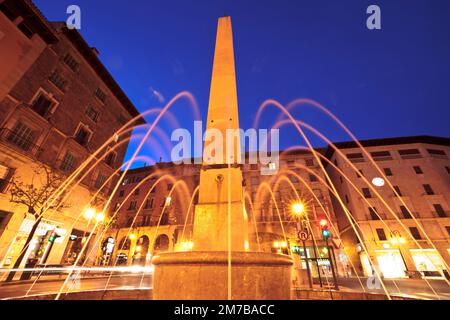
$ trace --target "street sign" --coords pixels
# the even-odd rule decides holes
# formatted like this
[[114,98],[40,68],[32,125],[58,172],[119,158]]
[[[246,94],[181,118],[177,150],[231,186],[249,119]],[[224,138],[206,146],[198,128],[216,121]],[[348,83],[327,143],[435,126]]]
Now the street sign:
[[300,240],[304,241],[308,240],[309,236],[309,234],[305,231],[300,231],[298,234]]

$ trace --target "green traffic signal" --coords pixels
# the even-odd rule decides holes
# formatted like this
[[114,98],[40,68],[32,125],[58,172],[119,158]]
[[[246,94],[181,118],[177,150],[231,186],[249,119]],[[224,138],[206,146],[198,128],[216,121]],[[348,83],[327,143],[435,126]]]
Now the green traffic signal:
[[331,234],[329,230],[328,229],[324,229],[323,231],[322,229],[322,235],[325,239],[330,237]]

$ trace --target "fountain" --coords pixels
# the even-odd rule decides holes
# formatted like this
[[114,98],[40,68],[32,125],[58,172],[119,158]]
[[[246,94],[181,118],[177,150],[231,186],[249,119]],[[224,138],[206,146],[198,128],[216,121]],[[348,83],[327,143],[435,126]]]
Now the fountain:
[[[247,215],[245,211],[242,169],[237,161],[239,154],[239,141],[235,141],[235,147],[227,157],[221,157],[213,163],[204,160],[200,176],[199,201],[195,208],[195,214],[193,230],[193,251],[166,253],[155,256],[152,261],[155,267],[153,287],[153,299],[181,299],[290,299],[291,269],[292,261],[289,256],[269,253],[249,252]],[[229,16],[219,18],[217,33],[208,110],[207,129],[219,130],[225,138],[227,129],[239,129],[238,111],[231,20]],[[205,152],[209,143],[205,143]],[[224,139],[224,145],[228,142]]]

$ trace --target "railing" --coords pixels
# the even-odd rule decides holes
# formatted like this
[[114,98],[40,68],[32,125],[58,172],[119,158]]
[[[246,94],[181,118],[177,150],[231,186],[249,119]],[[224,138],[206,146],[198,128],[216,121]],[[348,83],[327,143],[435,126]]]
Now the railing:
[[0,128],[0,141],[7,144],[17,150],[27,155],[27,156],[38,157],[42,154],[43,150],[30,139],[20,135],[17,133],[7,128]]

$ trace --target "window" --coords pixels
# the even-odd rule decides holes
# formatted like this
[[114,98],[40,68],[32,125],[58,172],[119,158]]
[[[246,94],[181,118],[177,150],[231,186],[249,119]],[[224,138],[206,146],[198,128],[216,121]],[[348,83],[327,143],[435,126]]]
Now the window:
[[102,187],[105,182],[107,178],[105,175],[101,174],[99,174],[95,182],[94,186],[95,188],[99,188]]
[[446,166],[445,168],[448,175],[449,173],[450,175],[450,167]]
[[252,186],[256,186],[259,185],[259,177],[253,176],[251,178],[251,184]]
[[436,212],[439,217],[443,218],[447,217],[447,215],[443,208],[440,204],[433,204],[433,206]]
[[[399,187],[400,186],[393,186],[393,187],[398,195],[399,196],[401,197],[402,195],[401,191]],[[393,194],[396,196],[397,196],[395,193]]]
[[250,170],[258,170],[258,164],[251,164],[250,166]]
[[417,240],[423,239],[422,238],[417,228],[418,227],[409,227],[410,232],[413,238]]
[[137,201],[131,201],[128,208],[129,211],[134,210],[136,209]]
[[41,92],[38,95],[32,103],[31,106],[32,110],[33,110],[40,115],[45,118],[51,113],[51,110],[55,103],[45,94]]
[[440,158],[447,158],[447,156],[445,152],[446,151],[434,149],[427,149],[427,153],[428,152],[430,156]]
[[169,223],[169,216],[167,212],[164,212],[162,216],[161,217],[160,225],[168,225]]
[[357,178],[362,178],[360,177],[364,176],[363,171],[362,169],[359,169],[356,173]]
[[413,166],[413,168],[416,174],[423,174],[423,172],[420,166]]
[[299,178],[298,180],[297,176],[291,175],[290,174],[289,178],[292,183],[296,183],[299,182]]
[[314,159],[305,159],[305,162],[306,166],[310,167],[314,166]]
[[429,195],[433,195],[435,194],[433,190],[429,184],[424,184],[423,187],[425,191],[426,194]]
[[72,172],[75,168],[76,159],[75,158],[70,152],[67,152],[64,157],[62,161],[60,166],[60,170],[67,173]]
[[112,167],[112,165],[113,167],[116,160],[116,156],[115,152],[109,150],[108,152],[110,152],[106,155],[105,159],[105,163]]
[[402,149],[404,150],[399,150],[399,153],[402,159],[409,159],[420,158],[422,157],[420,151],[417,149]]
[[64,63],[73,71],[76,71],[78,69],[79,65],[79,64],[75,59],[70,53],[67,53],[63,59]]
[[345,195],[345,200],[348,205],[349,203],[349,199],[347,195]]
[[14,21],[18,16],[18,14],[14,11],[9,8],[8,7],[5,3],[6,2],[1,2],[0,5],[0,11],[6,16],[7,16],[10,21]]
[[23,34],[29,38],[31,38],[32,37],[34,33],[29,25],[23,21],[17,26],[20,31],[22,31]]
[[446,230],[449,236],[450,236],[450,226],[446,226]]
[[28,127],[24,124],[22,122],[18,122],[15,127],[9,134],[7,138],[7,141],[12,144],[18,147],[24,151],[28,151],[33,145],[33,144],[35,133],[32,129]]
[[400,208],[402,215],[404,219],[412,219],[412,217],[410,213],[406,207],[404,206],[400,206]]
[[389,151],[375,151],[370,153],[374,160],[377,161],[388,160],[392,160],[392,159],[391,155]]
[[342,176],[339,176],[340,183],[342,184],[343,183],[343,179]]
[[309,174],[309,178],[310,182],[316,182],[318,181],[317,176],[313,174]]
[[97,88],[95,92],[95,95],[101,102],[105,103],[106,99],[106,94],[99,88]]
[[96,123],[98,122],[99,112],[98,112],[93,108],[90,106],[88,106],[85,113],[92,121]]
[[367,188],[362,188],[362,191],[365,198],[372,198],[372,196],[370,190]]
[[64,90],[64,88],[66,85],[67,81],[65,81],[63,77],[58,73],[55,71],[50,75],[49,79],[53,84],[61,90]]
[[368,210],[369,208],[369,213],[372,220],[380,220],[380,219],[375,208],[373,207],[369,207]]
[[134,194],[135,195],[139,195],[140,193],[140,188],[136,188],[138,189],[135,189]]
[[385,168],[383,169],[386,176],[392,176],[393,174],[391,169],[389,168]]
[[124,195],[124,190],[120,190],[119,193],[119,197],[123,197]]
[[288,167],[294,167],[295,165],[295,161],[293,160],[287,160],[287,162],[286,162]]
[[2,165],[0,163],[0,193],[4,193],[14,173],[15,169],[10,168]]
[[147,199],[145,205],[145,209],[148,209],[153,208],[153,203],[154,201],[152,197],[151,199]]
[[168,191],[172,190],[173,186],[173,184],[167,184],[167,191]]
[[362,153],[348,153],[350,154],[346,154],[348,160],[349,160],[353,163],[360,162],[364,162],[364,158]]
[[378,238],[381,241],[386,241],[387,239],[385,232],[383,228],[377,228],[376,231]]
[[90,133],[84,125],[80,125],[75,135],[75,139],[80,145],[85,146],[86,146],[90,138]]
[[12,216],[12,213],[0,210],[0,237],[5,230],[8,223]]

